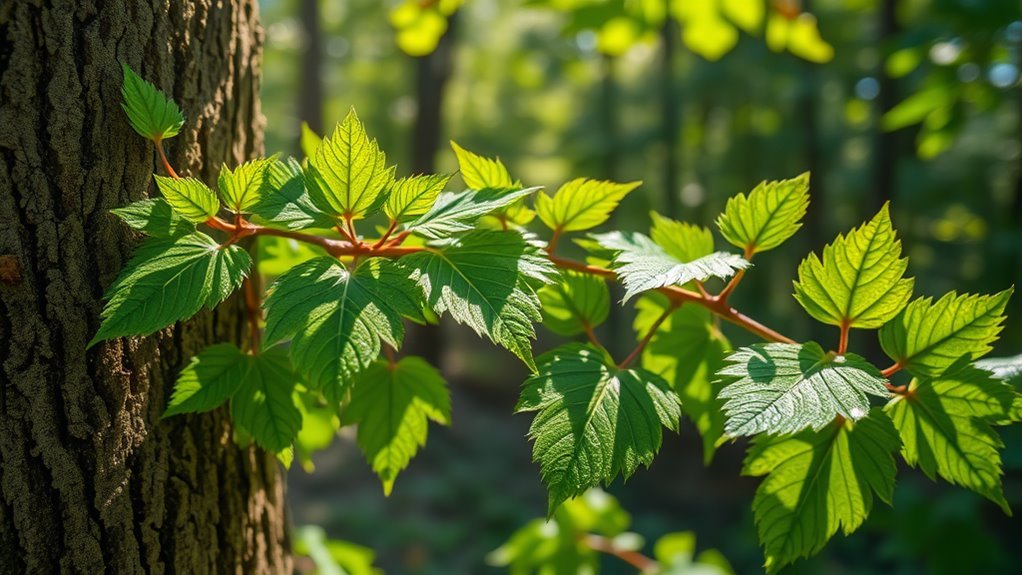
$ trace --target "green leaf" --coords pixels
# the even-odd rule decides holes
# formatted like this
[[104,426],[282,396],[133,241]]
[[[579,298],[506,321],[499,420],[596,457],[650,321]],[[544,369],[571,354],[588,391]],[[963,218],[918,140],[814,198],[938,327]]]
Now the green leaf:
[[1009,289],[993,295],[958,295],[954,292],[948,293],[935,303],[928,297],[916,299],[895,318],[880,329],[879,336],[882,349],[894,360],[916,376],[935,377],[940,375],[960,358],[978,359],[990,351],[991,345],[1003,328],[1004,310],[1014,289]]
[[440,373],[420,357],[405,357],[392,366],[384,361],[377,361],[360,374],[354,386],[350,402],[342,413],[342,424],[358,423],[357,442],[366,458],[380,478],[386,495],[390,494],[398,473],[406,468],[420,447],[426,444],[428,420],[445,425],[450,425],[450,399],[446,384]]
[[723,252],[716,252],[685,263],[672,256],[647,236],[633,232],[610,232],[593,236],[604,248],[616,251],[611,267],[616,271],[625,289],[624,302],[641,292],[674,285],[682,285],[691,281],[703,281],[712,277],[727,279],[738,270],[746,268],[751,264],[740,256]]
[[324,140],[314,155],[309,158],[306,176],[309,194],[318,208],[335,216],[345,216],[355,219],[361,219],[372,213],[385,197],[384,193],[393,181],[393,168],[386,167],[386,158],[375,140],[370,140],[353,108],[335,130],[332,136]]
[[361,262],[353,273],[335,258],[319,257],[298,265],[279,277],[269,290],[264,306],[266,313],[265,347],[291,337],[290,353],[293,364],[306,382],[314,388],[343,393],[352,382],[355,375],[374,361],[381,351],[381,340],[395,348],[399,347],[403,336],[402,316],[418,318],[420,294],[404,269],[394,261],[373,257]]
[[132,259],[106,293],[107,303],[101,315],[103,322],[89,346],[103,340],[126,336],[147,335],[193,315],[203,307],[213,308],[240,286],[253,262],[247,252],[236,245],[222,247],[207,235],[198,232],[174,238],[148,238],[137,250]]
[[324,530],[318,526],[303,526],[293,529],[295,553],[309,557],[314,562],[316,575],[383,575],[383,571],[374,567],[375,553],[371,549],[346,541],[328,539]]
[[726,419],[725,432],[732,437],[765,433],[778,435],[796,433],[808,427],[819,431],[839,416],[855,421],[866,416],[871,408],[867,394],[885,398],[891,396],[885,386],[886,380],[872,364],[856,354],[839,355],[834,352],[825,352],[815,341],[803,344],[770,343],[741,348],[724,359],[727,365],[717,373],[725,384],[718,397],[723,400]]
[[557,282],[541,288],[538,293],[542,308],[543,324],[554,333],[563,336],[570,336],[582,333],[603,323],[607,318],[610,308],[609,290],[604,279],[600,277],[571,270],[561,270]]
[[259,200],[251,207],[255,221],[273,227],[283,228],[288,230],[321,229],[329,229],[334,226],[335,220],[315,206],[308,194],[302,169],[299,163],[293,158],[289,158],[287,162],[274,162],[266,171],[266,187],[262,190]]
[[565,183],[553,197],[545,193],[539,194],[536,199],[536,212],[541,221],[551,229],[566,232],[586,230],[597,226],[607,221],[611,213],[628,193],[637,188],[642,182],[619,183],[579,178]]
[[1004,497],[1001,482],[1002,469],[999,451],[1004,445],[990,424],[1008,419],[1015,395],[1011,387],[993,378],[991,374],[968,365],[935,379],[913,379],[907,394],[896,396],[885,408],[897,427],[904,443],[902,454],[907,463],[922,470],[931,479],[938,475],[949,482],[973,490],[1001,506],[1005,513],[1010,515],[1011,511]]
[[314,157],[319,147],[323,143],[323,138],[310,127],[307,122],[303,121],[301,125],[300,147],[303,155],[307,158]]
[[1015,387],[1022,387],[1022,354],[1011,357],[999,358],[986,358],[979,361],[975,362],[975,366],[993,373],[996,377]]
[[199,180],[192,178],[173,178],[154,175],[158,189],[175,212],[188,221],[196,223],[202,223],[217,215],[220,205],[215,193]]
[[127,115],[131,125],[137,133],[155,142],[172,137],[178,134],[184,122],[184,117],[177,104],[152,84],[144,80],[126,65],[122,64],[123,73],[122,96],[122,107]]
[[327,252],[319,246],[287,238],[264,235],[260,235],[257,240],[258,252],[257,262],[259,274],[273,277],[280,276],[295,266],[306,261],[319,257],[328,256]]
[[708,228],[666,218],[655,212],[651,212],[650,215],[652,220],[651,239],[667,253],[679,261],[688,262],[710,255],[714,252],[714,241],[712,233]]
[[167,417],[178,414],[208,411],[218,407],[230,398],[245,380],[250,367],[249,357],[240,351],[234,344],[224,343],[208,347],[192,358],[189,364],[181,372],[175,384],[172,396],[163,417]]
[[276,157],[245,162],[232,170],[223,164],[218,177],[218,187],[221,195],[228,209],[236,213],[249,213],[252,207],[261,200],[261,196],[269,181],[269,169],[277,163]]
[[441,193],[453,175],[434,174],[407,177],[396,180],[392,186],[383,208],[384,213],[393,221],[404,222],[427,213],[434,204]]
[[718,227],[727,241],[744,250],[748,255],[773,249],[788,239],[798,231],[809,204],[809,174],[805,173],[794,179],[762,182],[747,195],[739,194],[729,199],[724,212],[717,220]]
[[497,159],[490,159],[475,154],[462,148],[457,143],[450,141],[451,146],[454,151],[458,161],[461,176],[467,187],[472,190],[504,190],[516,187],[505,166]]
[[848,421],[832,423],[826,430],[817,433],[806,431],[790,437],[761,436],[756,438],[744,464],[743,474],[754,476],[768,475],[756,491],[753,507],[760,543],[764,547],[766,572],[772,573],[802,557],[813,555],[840,529],[847,535],[856,530],[866,519],[873,507],[874,495],[890,505],[897,468],[892,454],[901,446],[892,423],[880,409],[874,409],[867,418],[854,423]]
[[404,230],[431,239],[439,239],[474,229],[477,221],[482,217],[531,194],[540,188],[527,188],[513,191],[486,189],[480,191],[468,190],[457,193],[442,193],[429,211],[404,226]]
[[551,521],[536,519],[514,532],[507,542],[487,556],[487,563],[499,567],[509,567],[510,573],[517,575],[535,573],[539,575],[576,574],[592,574],[597,572],[599,561],[597,554],[585,541],[587,535],[594,533],[611,538],[618,545],[624,537],[636,535],[624,532],[630,522],[630,517],[613,497],[599,489],[590,489],[581,496],[566,502],[555,511]]
[[479,335],[487,335],[494,343],[503,346],[523,360],[530,368],[535,369],[531,351],[531,339],[535,337],[533,323],[541,320],[540,303],[531,283],[548,283],[555,272],[548,260],[540,255],[538,248],[527,243],[519,233],[485,230],[478,230],[445,242],[436,247],[404,257],[401,261],[414,270],[414,277],[422,289],[430,308],[438,315],[449,313],[455,321],[469,326]]
[[530,428],[529,436],[534,442],[533,459],[540,464],[543,481],[548,486],[550,514],[564,500],[581,494],[586,488],[611,482],[620,473],[626,480],[641,465],[650,465],[662,442],[662,426],[677,432],[681,412],[678,398],[660,377],[641,369],[619,369],[610,363],[602,351],[583,344],[567,344],[545,354],[538,359],[539,372],[525,382],[515,412],[538,412]]
[[168,202],[162,198],[151,198],[132,203],[124,207],[110,210],[132,228],[137,229],[153,237],[174,237],[194,232],[196,226],[175,213]]
[[[642,367],[660,376],[669,382],[680,398],[682,410],[696,426],[702,438],[705,464],[710,464],[725,427],[721,401],[717,398],[720,388],[715,373],[724,366],[724,358],[731,350],[730,343],[717,327],[710,312],[704,308],[692,305],[685,305],[671,313],[663,322],[645,348],[641,358]],[[657,294],[652,294],[637,301],[634,328],[638,339],[645,337],[654,323],[666,309],[667,299]]]
[[248,356],[249,367],[246,378],[231,398],[231,413],[232,421],[250,435],[258,445],[271,452],[277,453],[290,448],[302,425],[302,415],[296,403],[294,392],[298,379],[293,372],[285,351],[280,347],[266,350],[257,356]]
[[902,279],[907,267],[907,258],[901,258],[901,243],[896,237],[892,227],[887,203],[878,214],[869,222],[843,236],[839,235],[835,242],[824,247],[822,260],[812,253],[798,267],[799,280],[794,283],[795,297],[811,316],[825,324],[872,329],[878,328],[898,314],[906,305],[912,294],[914,279]]

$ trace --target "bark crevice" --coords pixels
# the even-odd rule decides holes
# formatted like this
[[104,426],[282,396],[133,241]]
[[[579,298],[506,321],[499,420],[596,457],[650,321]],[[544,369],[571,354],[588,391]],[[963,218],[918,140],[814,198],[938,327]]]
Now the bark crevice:
[[3,3],[0,16],[0,256],[19,264],[19,281],[0,281],[0,573],[290,573],[284,528],[283,481],[273,457],[253,448],[237,448],[226,411],[160,420],[175,376],[188,358],[216,340],[241,341],[245,336],[241,298],[151,337],[107,342],[87,351],[84,346],[99,325],[102,291],[115,277],[140,239],[108,211],[152,193],[151,174],[157,167],[154,148],[132,132],[120,108],[121,62],[172,93],[189,120],[169,149],[181,171],[212,183],[221,164],[235,165],[262,152],[262,120],[258,104],[259,62],[262,39],[255,0],[48,1]]

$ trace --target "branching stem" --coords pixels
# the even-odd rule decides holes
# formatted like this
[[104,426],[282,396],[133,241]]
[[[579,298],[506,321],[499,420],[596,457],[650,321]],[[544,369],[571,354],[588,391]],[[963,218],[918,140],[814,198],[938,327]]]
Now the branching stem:
[[[744,315],[724,301],[719,296],[703,295],[681,287],[673,286],[667,286],[657,290],[679,305],[685,302],[691,302],[704,307],[722,318],[743,328],[767,341],[787,343],[796,343],[794,340]],[[611,270],[556,256],[550,254],[549,259],[558,267],[575,270],[613,280],[617,279],[617,274]]]
[[653,572],[659,568],[659,564],[654,560],[637,551],[621,549],[616,546],[611,539],[602,536],[591,534],[586,534],[582,536],[582,541],[586,546],[595,551],[611,555],[629,564],[642,572]]
[[625,369],[640,356],[644,349],[654,336],[662,324],[681,304],[672,302],[653,323],[648,331],[636,347],[618,366],[619,369]]

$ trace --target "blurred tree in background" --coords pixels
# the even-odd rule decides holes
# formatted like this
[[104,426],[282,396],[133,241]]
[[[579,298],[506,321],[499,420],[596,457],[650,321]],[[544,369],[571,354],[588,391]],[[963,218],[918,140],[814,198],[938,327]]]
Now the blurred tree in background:
[[[767,321],[827,342],[834,334],[816,332],[790,294],[796,259],[874,213],[883,202],[893,200],[893,215],[924,296],[951,290],[990,293],[1022,281],[1022,2],[1015,0],[430,0],[262,0],[262,15],[267,34],[262,102],[268,120],[266,148],[299,151],[304,121],[317,133],[327,130],[354,105],[396,163],[415,172],[456,170],[447,139],[502,160],[523,183],[553,187],[577,175],[645,182],[620,209],[615,226],[636,229],[651,211],[706,224],[730,196],[759,182],[811,171],[813,201],[807,225],[791,249],[774,254],[737,297],[739,305]],[[314,460],[324,473],[292,472],[290,493],[297,522],[322,524],[330,535],[374,548],[381,566],[393,573],[498,573],[483,557],[544,509],[543,493],[529,458],[524,421],[508,417],[524,368],[508,355],[491,350],[468,334],[432,330],[408,343],[419,353],[438,358],[454,384],[454,428],[438,430],[392,497],[386,500],[347,438]],[[880,507],[857,537],[835,540],[822,556],[793,567],[790,572],[1010,573],[1019,561],[1020,526],[977,497],[909,474],[892,509]],[[703,468],[698,438],[690,426],[681,438],[670,437],[652,470],[612,490],[633,514],[633,530],[649,535],[692,529],[707,546],[721,549],[739,573],[756,572],[761,561],[747,504],[755,482],[737,476],[742,449],[724,446],[712,466]],[[1022,504],[1022,436],[1005,437],[1006,494],[1013,507]],[[1013,355],[1022,351],[1022,298],[1015,298],[996,354]],[[629,317],[616,317],[599,334],[613,348],[629,348],[634,341]],[[264,249],[264,271],[295,253],[280,241]],[[608,573],[635,571],[609,558]],[[747,334],[731,333],[736,346],[752,341]],[[933,544],[950,538],[958,543],[952,549]],[[877,344],[865,338],[852,344],[867,349]]]

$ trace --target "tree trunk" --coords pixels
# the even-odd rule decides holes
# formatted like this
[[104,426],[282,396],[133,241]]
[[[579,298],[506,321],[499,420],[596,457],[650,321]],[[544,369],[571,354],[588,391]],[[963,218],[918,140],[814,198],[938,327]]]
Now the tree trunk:
[[4,1],[0,6],[0,573],[285,573],[291,570],[284,527],[283,483],[275,460],[259,450],[236,448],[226,411],[160,420],[176,374],[189,357],[213,341],[245,337],[239,299],[151,337],[110,341],[86,351],[84,346],[97,329],[102,293],[126,262],[139,238],[108,211],[147,195],[156,163],[153,146],[132,132],[119,106],[122,62],[173,95],[188,117],[184,131],[168,145],[178,170],[211,182],[221,163],[235,164],[262,152],[261,117],[257,100],[262,37],[255,0],[123,1]]

